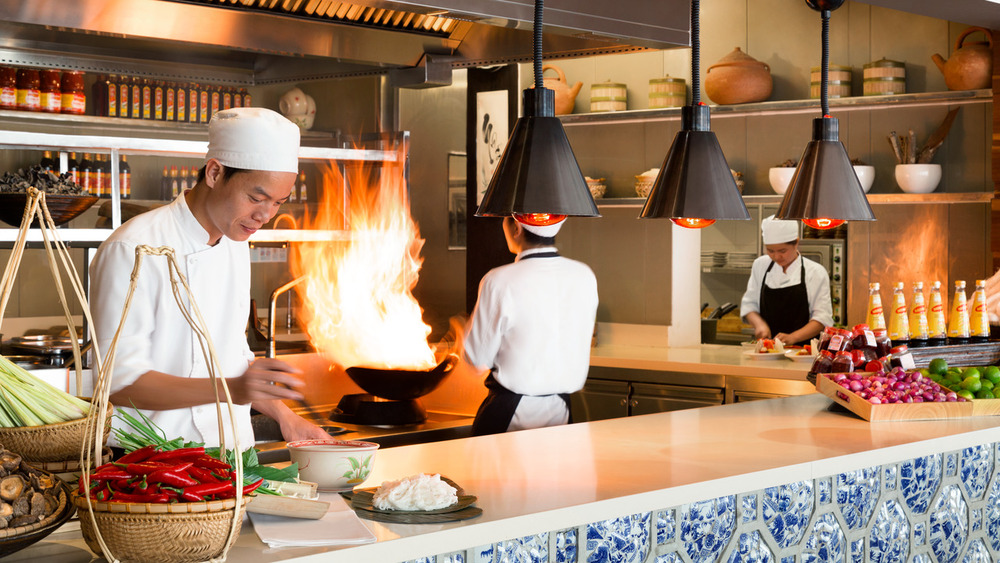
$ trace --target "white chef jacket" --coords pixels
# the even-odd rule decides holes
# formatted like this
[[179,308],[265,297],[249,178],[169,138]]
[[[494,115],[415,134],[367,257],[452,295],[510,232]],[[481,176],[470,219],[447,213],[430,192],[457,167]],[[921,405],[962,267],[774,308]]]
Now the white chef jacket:
[[496,380],[507,389],[523,395],[508,431],[566,423],[569,412],[558,394],[575,392],[583,388],[589,369],[590,349],[598,302],[597,283],[592,270],[584,263],[563,257],[523,259],[527,255],[546,252],[555,252],[557,248],[549,246],[522,251],[513,263],[494,268],[485,275],[480,284],[477,302],[466,331],[464,349],[466,359],[475,366],[493,369]]
[[[832,305],[830,291],[830,279],[827,271],[822,265],[800,255],[790,264],[786,272],[777,264],[767,273],[766,282],[768,287],[776,289],[797,285],[800,281],[801,267],[805,266],[805,282],[809,304],[810,320],[815,320],[826,326],[833,326]],[[760,312],[760,295],[765,272],[773,261],[768,255],[762,255],[754,261],[747,289],[741,301],[740,316],[744,317],[751,312]]]
[[[167,246],[174,248],[179,268],[186,277],[218,356],[218,377],[235,377],[244,373],[253,357],[245,336],[250,297],[250,265],[248,244],[223,237],[215,246],[208,246],[209,235],[189,209],[185,197],[181,196],[168,205],[144,213],[123,224],[99,248],[92,262],[90,272],[94,330],[102,354],[106,354],[119,324],[134,264],[136,245]],[[131,384],[143,373],[153,370],[180,377],[197,378],[208,377],[205,358],[194,332],[183,316],[171,290],[166,257],[143,255],[137,288],[118,342],[111,386],[112,393]],[[178,437],[215,446],[219,444],[218,419],[214,396],[205,397],[207,404],[172,410],[143,412],[166,433],[168,440]],[[235,405],[241,450],[254,444],[248,405]],[[225,396],[221,396],[226,447],[234,447]],[[126,425],[115,418],[112,425],[128,429]],[[130,405],[114,405],[123,409]]]

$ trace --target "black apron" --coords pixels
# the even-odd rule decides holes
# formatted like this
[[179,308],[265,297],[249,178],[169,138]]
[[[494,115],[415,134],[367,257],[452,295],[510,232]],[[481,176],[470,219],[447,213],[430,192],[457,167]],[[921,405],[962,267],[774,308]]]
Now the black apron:
[[[476,436],[503,433],[507,430],[518,406],[522,395],[511,391],[499,383],[494,376],[495,367],[486,379],[485,383],[488,393],[478,410],[472,426],[472,435]],[[520,257],[520,259],[559,257],[558,252],[541,252]],[[566,403],[567,410],[570,410],[570,394],[558,394]],[[570,423],[572,418],[570,413]]]
[[[782,288],[769,288],[766,283],[766,277],[776,263],[772,261],[768,267],[761,282],[760,300],[760,314],[770,328],[772,336],[781,333],[789,334],[805,326],[811,318],[809,306],[807,288],[805,282],[805,268],[804,259],[800,256],[801,263],[799,284]],[[804,344],[809,342],[805,341],[796,344]]]

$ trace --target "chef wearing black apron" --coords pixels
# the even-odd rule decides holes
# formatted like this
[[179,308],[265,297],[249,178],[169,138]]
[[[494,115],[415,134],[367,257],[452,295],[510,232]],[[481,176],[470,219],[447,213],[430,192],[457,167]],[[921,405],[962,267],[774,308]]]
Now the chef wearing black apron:
[[480,284],[477,302],[465,332],[463,351],[468,363],[490,371],[485,383],[489,394],[479,408],[471,430],[474,436],[569,423],[569,395],[583,387],[589,370],[590,347],[598,302],[596,277],[586,264],[560,256],[554,244],[554,237],[563,223],[564,217],[505,217],[503,227],[509,250],[517,255],[516,262],[495,268],[486,274]]
[[787,344],[806,344],[827,326],[833,323],[828,274],[823,266],[802,256],[798,251],[798,224],[793,221],[776,220],[771,216],[762,220],[762,233],[767,254],[755,260],[745,294],[741,304],[741,314],[754,328],[754,338],[776,338]]

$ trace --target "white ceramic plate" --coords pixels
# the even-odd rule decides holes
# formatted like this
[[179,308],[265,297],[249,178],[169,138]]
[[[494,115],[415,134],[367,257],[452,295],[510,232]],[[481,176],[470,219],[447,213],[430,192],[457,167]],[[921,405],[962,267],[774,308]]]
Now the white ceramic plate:
[[758,360],[772,360],[781,358],[785,357],[783,353],[778,352],[764,353],[758,353],[751,350],[743,352],[743,355],[751,359]]
[[789,350],[784,353],[785,357],[793,361],[800,362],[811,362],[815,360],[815,356],[806,354],[805,355],[797,354],[798,350]]

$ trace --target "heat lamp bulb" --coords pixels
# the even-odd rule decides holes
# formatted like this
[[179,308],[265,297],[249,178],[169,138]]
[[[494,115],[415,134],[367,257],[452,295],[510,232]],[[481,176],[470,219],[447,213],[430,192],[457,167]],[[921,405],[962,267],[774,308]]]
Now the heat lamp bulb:
[[698,229],[707,227],[715,223],[716,219],[690,218],[683,217],[681,218],[671,218],[671,221],[680,227],[692,229]]
[[536,226],[546,226],[558,223],[566,218],[566,215],[561,214],[539,213],[525,213],[521,214],[515,214],[514,216],[517,221],[521,223]]
[[845,220],[826,218],[818,218],[814,219],[803,219],[803,223],[815,229],[822,230],[826,230],[835,228],[845,223]]

